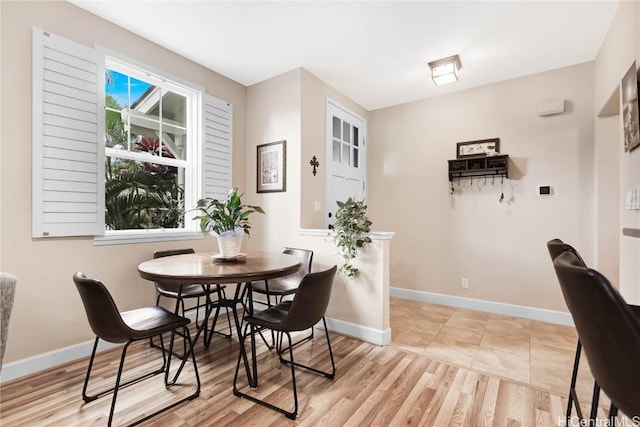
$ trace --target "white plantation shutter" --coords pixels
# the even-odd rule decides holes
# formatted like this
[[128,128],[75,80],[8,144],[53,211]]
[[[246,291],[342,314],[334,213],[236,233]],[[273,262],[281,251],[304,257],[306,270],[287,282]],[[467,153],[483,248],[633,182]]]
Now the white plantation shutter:
[[203,197],[209,197],[224,200],[232,186],[232,105],[205,93],[204,100],[204,134],[202,155]]
[[32,112],[33,128],[32,140],[33,154],[33,222],[32,231],[33,237],[96,235],[104,234],[104,148],[102,139],[104,134],[104,111],[102,107],[104,96],[104,70],[103,59],[95,50],[34,28],[33,33],[33,108]]

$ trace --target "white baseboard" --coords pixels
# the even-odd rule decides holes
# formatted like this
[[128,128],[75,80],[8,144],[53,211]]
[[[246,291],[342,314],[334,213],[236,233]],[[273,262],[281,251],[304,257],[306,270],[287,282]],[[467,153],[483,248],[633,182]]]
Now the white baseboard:
[[[95,341],[91,340],[26,358],[5,364],[3,364],[0,376],[0,383],[8,381],[59,365],[83,358],[89,357]],[[103,351],[117,346],[119,344],[113,344],[100,340],[98,347],[98,351]]]
[[518,317],[569,326],[575,326],[570,313],[517,305],[468,298],[399,288],[390,287],[390,296],[412,300],[475,310],[510,316]]
[[[325,317],[328,330],[334,332],[344,335],[350,336],[373,344],[382,346],[387,345],[391,342],[391,330],[390,328],[385,331],[372,328],[328,317]],[[254,305],[262,306],[263,308],[267,308],[267,304],[258,300],[254,300]],[[320,322],[314,327],[321,329],[323,328],[322,322]]]
[[[94,339],[41,354],[4,364],[0,373],[0,383],[28,375],[79,359],[89,357],[94,343]],[[326,318],[328,330],[357,338],[378,345],[388,345],[391,340],[391,330],[382,331],[330,318]],[[101,340],[98,347],[98,351],[103,351],[121,345],[108,343]],[[196,310],[189,310],[186,316],[195,321]],[[199,313],[201,319],[204,315],[202,308]]]
[[[94,344],[94,339],[66,347],[33,356],[12,362],[3,365],[0,374],[0,383],[28,375],[79,359],[89,357]],[[98,352],[104,351],[118,346],[123,344],[114,344],[99,340]],[[196,317],[196,310],[188,310],[186,316],[194,322]],[[200,309],[199,314],[201,320],[204,315],[204,310]]]
[[356,338],[373,344],[382,346],[387,345],[391,342],[391,329],[384,330],[380,330],[336,319],[326,317],[327,328],[331,331]]

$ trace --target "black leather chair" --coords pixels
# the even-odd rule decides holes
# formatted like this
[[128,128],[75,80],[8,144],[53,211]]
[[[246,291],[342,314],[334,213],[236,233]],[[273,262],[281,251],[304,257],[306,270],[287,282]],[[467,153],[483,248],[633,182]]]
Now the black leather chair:
[[[157,292],[156,305],[159,305],[161,297],[175,299],[175,313],[185,316],[185,300],[190,299],[196,299],[196,327],[200,328],[199,317],[199,309],[204,308],[210,310],[215,310],[211,328],[203,327],[203,337],[205,346],[209,346],[213,334],[217,333],[231,339],[231,323],[228,308],[222,303],[226,300],[225,289],[225,285],[212,285],[190,284],[177,285],[168,283],[155,282],[155,286]],[[153,259],[170,256],[196,253],[191,247],[186,249],[176,249],[154,252]],[[217,332],[215,328],[219,315],[220,310],[223,306],[225,308],[229,329],[229,334]],[[155,346],[152,340],[151,345]],[[205,317],[204,322],[208,321]]]
[[[90,402],[106,395],[113,393],[112,401],[107,425],[111,425],[113,419],[116,401],[119,390],[133,384],[161,373],[165,373],[164,382],[167,387],[175,384],[183,366],[176,372],[173,379],[169,381],[171,358],[176,331],[180,330],[187,338],[187,342],[191,345],[191,341],[188,328],[190,320],[172,313],[161,307],[154,306],[142,308],[120,313],[107,288],[99,281],[87,278],[82,272],[76,272],[73,279],[83,302],[90,326],[96,336],[83,387],[82,394],[84,402]],[[122,383],[121,378],[127,350],[130,344],[136,341],[158,336],[163,345],[162,334],[171,333],[168,357],[162,351],[163,365],[158,369]],[[114,387],[102,391],[88,396],[87,391],[99,339],[113,343],[124,343],[122,350]],[[137,424],[187,401],[192,400],[199,396],[200,390],[200,380],[195,359],[194,352],[190,350],[197,387],[194,393],[174,402],[151,414],[147,415],[133,424]]]
[[640,364],[637,359],[640,352],[640,319],[634,311],[624,300],[605,277],[597,271],[586,267],[576,255],[570,251],[566,251],[554,259],[554,266],[565,299],[572,316],[592,373],[597,383],[612,401],[609,416],[609,425],[615,425],[618,408],[629,417],[640,417]]
[[[585,419],[578,398],[576,388],[577,379],[582,346],[580,340],[578,339],[574,360],[566,413],[566,425],[570,425],[571,414],[574,406],[581,422]],[[566,251],[572,252],[576,257],[579,263],[586,267],[586,264],[575,248],[559,239],[555,238],[546,243],[552,262],[560,255]],[[594,421],[597,417],[597,412],[599,401],[599,396],[600,388],[595,381],[592,397],[590,419]]]
[[[252,283],[252,292],[265,295],[267,300],[267,306],[270,307],[273,305],[270,297],[274,297],[275,303],[282,302],[285,296],[293,295],[295,294],[302,279],[306,274],[310,273],[312,268],[313,254],[312,250],[303,249],[288,247],[284,247],[282,253],[296,256],[302,260],[302,267],[295,273],[288,276]],[[314,331],[311,327],[311,333],[293,344],[296,345],[308,339],[312,339],[314,335]],[[278,344],[278,352],[283,349]],[[275,340],[272,336],[272,342],[275,346]],[[281,343],[281,337],[277,340]]]
[[[244,320],[244,331],[240,341],[240,350],[233,385],[234,394],[283,413],[290,419],[295,419],[298,412],[298,403],[295,371],[295,367],[300,367],[333,379],[335,374],[335,365],[331,348],[330,340],[324,316],[329,303],[333,281],[337,270],[335,266],[325,271],[308,274],[304,276],[292,300],[283,301],[278,304],[263,311],[245,315]],[[241,361],[247,359],[245,343],[248,336],[251,341],[251,352],[254,362],[256,357],[255,336],[254,331],[256,327],[269,329],[281,333],[288,338],[289,360],[281,358],[281,361],[290,365],[291,371],[294,407],[292,412],[238,390],[238,378]],[[291,332],[308,330],[321,320],[323,321],[329,356],[332,368],[330,372],[325,372],[312,367],[300,364],[294,361]],[[254,388],[258,386],[257,364],[253,363],[254,373],[249,372],[245,363],[249,385]]]
[[[294,295],[303,277],[307,274],[311,272],[313,257],[313,251],[305,249],[286,247],[282,249],[282,253],[296,256],[302,260],[302,267],[295,273],[288,276],[257,282],[252,284],[252,292],[266,295],[269,306],[270,304],[270,297],[273,296],[276,298],[276,302],[282,301],[283,297],[289,295]],[[277,301],[278,296],[281,301]]]

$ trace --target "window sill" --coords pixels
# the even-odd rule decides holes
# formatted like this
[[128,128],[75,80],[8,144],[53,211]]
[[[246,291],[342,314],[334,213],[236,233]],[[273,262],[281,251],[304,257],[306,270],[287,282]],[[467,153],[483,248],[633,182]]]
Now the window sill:
[[195,240],[204,238],[204,233],[200,231],[180,230],[173,230],[156,229],[152,230],[140,230],[118,231],[113,231],[101,236],[94,236],[94,246],[126,244],[159,242],[168,241]]
[[[298,234],[302,236],[308,236],[325,237],[333,239],[332,231],[328,229],[299,229]],[[395,235],[395,232],[376,232],[374,231],[369,233],[369,237],[374,240],[392,240]]]

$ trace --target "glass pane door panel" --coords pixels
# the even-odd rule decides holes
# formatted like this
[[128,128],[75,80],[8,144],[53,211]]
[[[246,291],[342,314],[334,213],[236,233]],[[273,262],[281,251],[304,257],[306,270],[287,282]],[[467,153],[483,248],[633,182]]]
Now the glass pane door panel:
[[341,121],[339,118],[335,117],[333,117],[333,137],[336,138],[340,139],[341,137]]
[[360,145],[359,144],[359,131],[358,127],[354,126],[353,129],[353,144],[356,146]]
[[356,168],[360,167],[359,166],[359,149],[354,147],[353,150],[353,162],[352,166]]
[[338,140],[333,140],[332,156],[332,160],[339,163],[341,159],[341,142]]
[[350,145],[348,144],[342,144],[342,164],[350,165]]
[[351,141],[351,126],[349,123],[345,122],[343,122],[343,141],[350,143]]

